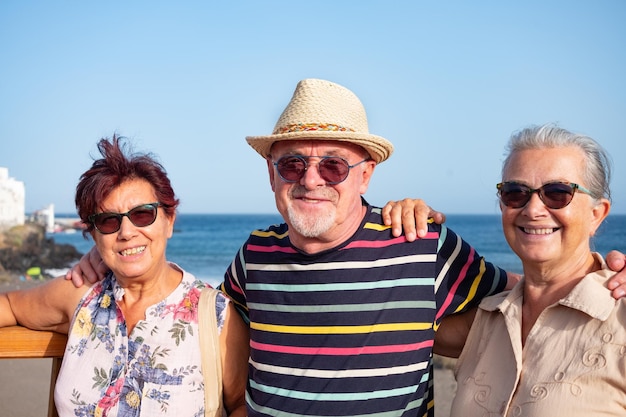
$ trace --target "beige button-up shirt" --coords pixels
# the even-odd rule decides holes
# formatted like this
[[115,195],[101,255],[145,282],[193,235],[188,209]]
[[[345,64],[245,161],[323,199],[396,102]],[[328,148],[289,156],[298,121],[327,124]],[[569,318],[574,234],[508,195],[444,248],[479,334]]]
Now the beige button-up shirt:
[[598,254],[594,254],[602,263],[603,269],[588,275],[563,299],[544,310],[529,333],[524,348],[521,343],[521,330],[523,291],[523,281],[509,292],[486,298],[481,304],[455,371],[458,384],[457,394],[452,406],[451,417],[479,416],[483,417],[506,416],[567,416],[626,416],[626,299],[614,300],[605,285],[612,273]]

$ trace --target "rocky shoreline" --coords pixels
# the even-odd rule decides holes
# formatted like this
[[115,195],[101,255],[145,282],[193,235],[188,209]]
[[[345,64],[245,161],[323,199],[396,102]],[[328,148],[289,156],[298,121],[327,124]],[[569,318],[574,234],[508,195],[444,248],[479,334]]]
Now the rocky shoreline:
[[32,278],[37,279],[52,278],[45,270],[63,269],[76,262],[82,255],[74,246],[66,244],[57,244],[53,238],[47,238],[43,225],[28,222],[23,225],[15,226],[0,233],[0,282],[10,282],[22,278],[26,280],[29,278],[28,273],[34,271],[39,273]]

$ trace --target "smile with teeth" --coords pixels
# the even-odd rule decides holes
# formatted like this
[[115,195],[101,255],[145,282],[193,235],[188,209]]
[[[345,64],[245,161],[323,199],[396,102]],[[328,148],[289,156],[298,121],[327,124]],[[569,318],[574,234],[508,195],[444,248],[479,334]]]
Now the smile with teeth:
[[524,233],[536,235],[545,235],[550,234],[555,232],[560,228],[528,228],[520,227],[520,228]]
[[313,198],[301,197],[301,200],[306,202],[313,203],[323,201],[323,200]]
[[120,252],[121,255],[124,256],[129,256],[139,254],[146,250],[146,246],[139,246],[141,247],[137,247],[126,249]]

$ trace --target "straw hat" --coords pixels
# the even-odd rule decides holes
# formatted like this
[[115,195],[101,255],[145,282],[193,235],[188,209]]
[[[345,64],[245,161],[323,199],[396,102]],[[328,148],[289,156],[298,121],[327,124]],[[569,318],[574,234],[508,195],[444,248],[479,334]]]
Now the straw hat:
[[328,140],[348,142],[358,145],[367,150],[373,160],[379,163],[389,158],[393,151],[393,146],[387,139],[369,133],[367,119],[364,107],[356,95],[346,88],[332,82],[318,79],[306,79],[299,82],[289,103],[281,115],[271,135],[263,136],[246,136],[247,143],[262,156],[267,158],[273,143],[278,141],[293,140]]

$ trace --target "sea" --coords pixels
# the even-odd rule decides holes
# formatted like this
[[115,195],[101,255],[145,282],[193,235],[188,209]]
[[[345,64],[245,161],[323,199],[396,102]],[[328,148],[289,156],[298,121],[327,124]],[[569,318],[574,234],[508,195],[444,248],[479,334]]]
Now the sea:
[[[265,228],[283,221],[279,214],[178,214],[173,235],[168,244],[167,251],[167,259],[176,263],[199,278],[215,286],[223,280],[224,272],[252,230]],[[516,255],[512,252],[504,238],[499,215],[461,215],[447,214],[446,225],[461,236],[489,261],[509,271],[521,273],[521,264]],[[626,254],[626,215],[609,215],[592,240],[592,250],[597,251],[604,255],[614,248]],[[86,253],[94,245],[90,237],[86,240],[79,231],[74,233],[53,233],[48,235],[58,243],[66,243],[75,246],[79,252]],[[62,274],[64,270],[56,270],[52,275]],[[57,217],[75,217],[75,215],[57,215]]]

